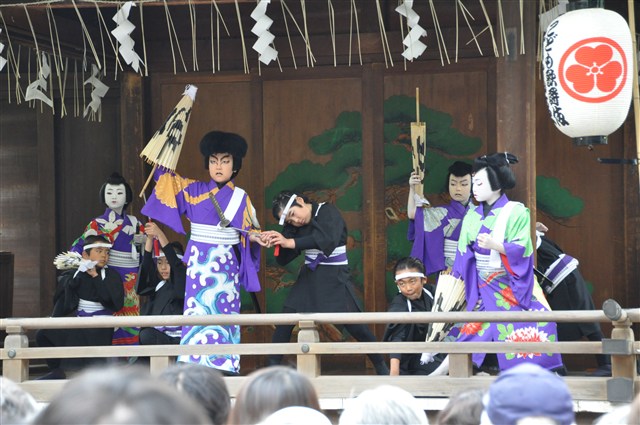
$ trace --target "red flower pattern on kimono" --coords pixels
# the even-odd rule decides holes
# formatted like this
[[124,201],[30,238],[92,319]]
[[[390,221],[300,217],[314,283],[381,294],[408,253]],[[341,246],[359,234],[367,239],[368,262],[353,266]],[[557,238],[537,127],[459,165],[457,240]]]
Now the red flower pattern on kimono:
[[460,328],[460,333],[462,334],[471,335],[475,335],[479,333],[479,332],[483,330],[483,322],[470,322],[472,323],[467,323]]

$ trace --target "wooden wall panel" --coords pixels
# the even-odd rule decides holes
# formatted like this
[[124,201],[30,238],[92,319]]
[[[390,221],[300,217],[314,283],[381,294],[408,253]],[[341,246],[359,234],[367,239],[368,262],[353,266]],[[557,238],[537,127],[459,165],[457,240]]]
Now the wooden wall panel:
[[10,104],[3,98],[0,103],[0,251],[14,252],[14,269],[13,316],[40,316],[40,297],[39,293],[40,263],[45,260],[40,258],[40,229],[38,225],[40,217],[38,166],[38,155],[37,112],[25,103],[20,105]]
[[[106,207],[98,195],[102,185],[113,172],[122,173],[119,149],[120,145],[119,98],[105,97],[102,103],[102,122],[92,122],[79,117],[68,116],[62,119],[56,120],[55,138],[56,154],[55,158],[57,187],[58,191],[57,206],[59,217],[58,242],[58,251],[67,251],[75,239],[81,235],[89,221],[103,213]],[[127,210],[129,214],[135,213]]]

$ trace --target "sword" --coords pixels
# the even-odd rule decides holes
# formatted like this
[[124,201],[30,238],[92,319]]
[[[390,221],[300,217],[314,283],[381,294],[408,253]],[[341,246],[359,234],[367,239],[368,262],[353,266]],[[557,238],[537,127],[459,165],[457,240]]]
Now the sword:
[[[224,228],[236,230],[236,231],[248,234],[253,233],[260,233],[254,230],[247,230],[234,227],[229,227],[230,221],[225,217],[221,207],[218,202],[214,195],[210,191],[209,197],[220,219],[219,226]],[[260,314],[262,313],[260,305],[255,292],[249,292],[252,302],[257,313]]]

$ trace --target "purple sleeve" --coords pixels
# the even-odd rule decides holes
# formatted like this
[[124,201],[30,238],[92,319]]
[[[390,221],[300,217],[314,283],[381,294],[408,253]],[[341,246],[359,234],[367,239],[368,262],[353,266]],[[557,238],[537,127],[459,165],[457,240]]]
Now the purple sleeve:
[[410,256],[420,259],[424,263],[427,274],[431,274],[445,269],[444,246],[444,235],[443,228],[445,220],[436,228],[431,231],[425,230],[424,221],[425,208],[416,208],[414,224],[414,241]]
[[184,198],[182,190],[188,181],[173,173],[168,170],[158,167],[154,175],[156,182],[152,194],[143,207],[141,213],[168,226],[178,233],[184,234],[186,233],[182,224],[181,215],[185,213]]
[[520,306],[526,309],[530,308],[534,285],[533,256],[524,256],[525,248],[519,244],[504,242],[504,246],[506,255],[501,255],[502,262],[510,276],[511,284],[511,288],[514,295]]

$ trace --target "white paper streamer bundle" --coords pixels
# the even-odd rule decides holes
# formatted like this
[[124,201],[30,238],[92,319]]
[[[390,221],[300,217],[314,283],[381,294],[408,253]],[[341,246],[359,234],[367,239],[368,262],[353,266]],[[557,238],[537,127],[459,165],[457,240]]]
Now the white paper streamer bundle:
[[259,1],[256,7],[250,15],[256,22],[251,31],[259,38],[254,44],[253,49],[259,53],[259,60],[263,63],[267,65],[272,61],[276,59],[278,54],[277,50],[271,47],[275,37],[269,30],[274,20],[265,15],[267,6],[270,2],[270,0],[259,0]]
[[118,26],[110,32],[117,40],[120,44],[119,51],[126,63],[130,65],[136,72],[139,72],[142,60],[134,50],[135,41],[129,36],[135,28],[134,24],[128,20],[131,7],[136,5],[132,1],[128,1],[119,9],[112,19]]
[[[0,56],[0,71],[3,69],[6,64],[7,60],[4,57]],[[0,55],[3,51],[5,46],[4,44],[0,42]],[[0,35],[2,32],[2,28],[0,28]]]
[[69,251],[57,255],[54,260],[53,263],[58,270],[65,270],[74,269],[78,268],[80,264],[83,259],[80,253]]
[[407,47],[401,55],[408,60],[412,60],[420,56],[425,50],[427,46],[420,41],[420,37],[427,35],[427,31],[418,24],[420,17],[413,9],[414,0],[405,0],[402,4],[397,7],[395,11],[406,18],[408,27],[411,29],[405,38],[404,37],[403,44]]
[[53,101],[44,93],[47,89],[47,80],[49,77],[51,70],[45,53],[43,51],[38,78],[28,85],[25,95],[25,100],[29,101],[38,99],[46,104],[50,107],[53,107]]
[[93,114],[97,113],[101,106],[102,99],[110,88],[98,78],[100,71],[96,65],[92,63],[92,70],[91,77],[84,81],[84,85],[91,84],[93,87],[91,94],[91,101],[85,108],[83,113],[83,117],[86,118],[90,110],[91,110]]

